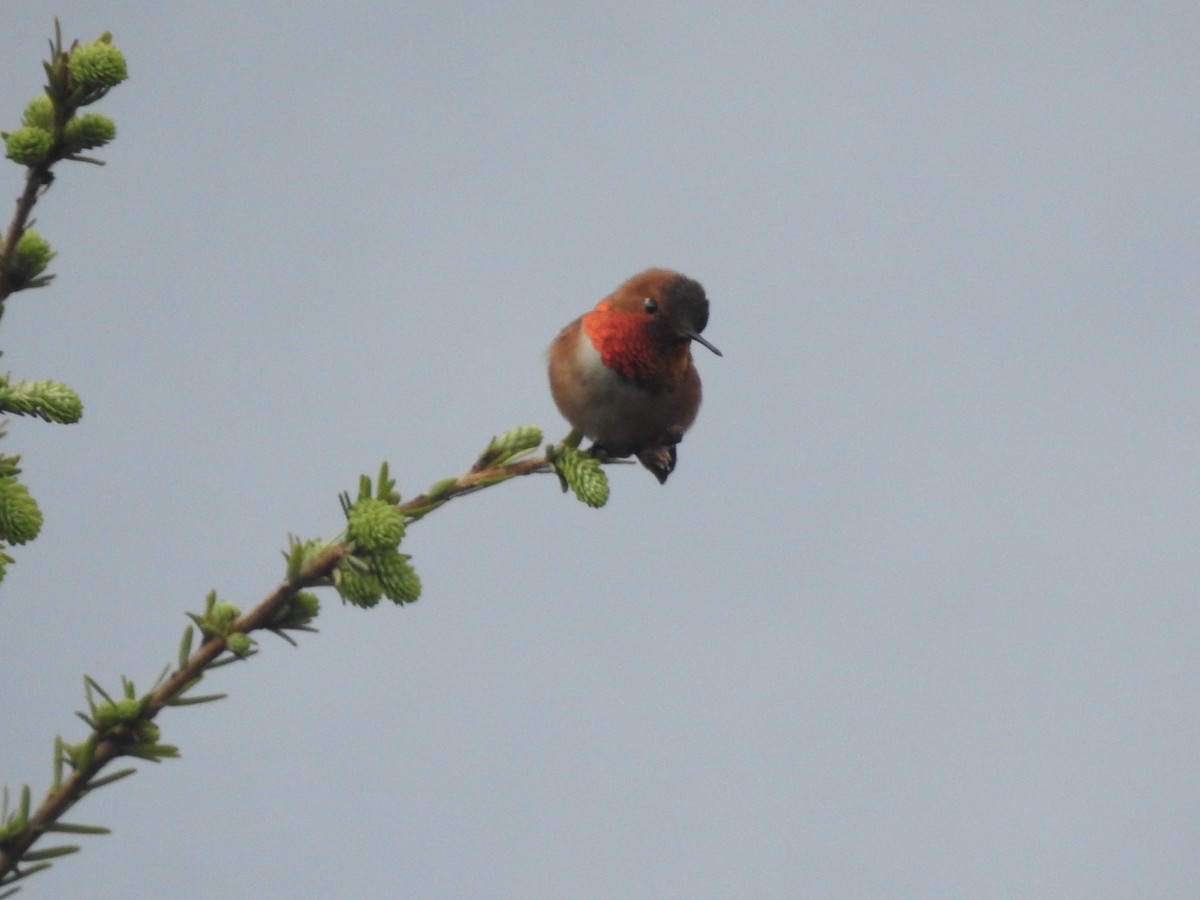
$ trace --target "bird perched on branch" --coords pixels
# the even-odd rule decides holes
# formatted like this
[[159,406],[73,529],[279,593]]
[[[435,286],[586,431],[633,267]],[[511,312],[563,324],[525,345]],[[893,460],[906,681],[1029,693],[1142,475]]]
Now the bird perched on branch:
[[578,433],[595,441],[592,449],[613,457],[635,456],[663,484],[676,465],[676,446],[695,419],[701,400],[701,384],[690,352],[693,340],[720,356],[720,351],[700,335],[708,321],[709,303],[701,284],[690,278],[667,269],[651,269],[630,278],[588,312],[564,327],[549,349],[549,378],[555,405]]

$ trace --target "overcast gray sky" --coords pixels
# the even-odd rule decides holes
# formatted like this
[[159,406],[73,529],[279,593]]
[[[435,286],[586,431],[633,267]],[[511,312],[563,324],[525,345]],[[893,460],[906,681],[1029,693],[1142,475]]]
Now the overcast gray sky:
[[[637,467],[613,470],[610,505],[593,512],[535,476],[456,502],[411,529],[406,545],[426,585],[416,606],[359,612],[326,595],[319,633],[211,676],[228,701],[162,715],[163,736],[184,756],[89,797],[70,818],[115,829],[26,886],[31,897],[812,898],[1195,898],[1200,878],[1200,411],[1200,253],[1200,8],[1194,3],[276,3],[6,2],[0,10],[0,121],[11,128],[41,83],[40,64],[56,13],[68,38],[114,32],[132,77],[99,107],[119,125],[105,168],[66,167],[36,215],[59,254],[52,288],[13,299],[0,331],[5,368],[21,378],[61,378],[84,396],[85,420],[71,429],[15,421],[5,452],[19,452],[48,522],[0,588],[0,780],[46,788],[53,736],[81,737],[82,678],[153,680],[208,590],[248,607],[279,580],[287,532],[332,536],[342,523],[335,495],[388,458],[406,494],[465,469],[490,436],[525,421],[565,433],[545,385],[544,349],[560,327],[642,267],[675,267],[704,283],[713,303],[707,335],[726,355],[698,355],[706,402],[665,488]],[[21,170],[5,165],[0,196],[16,197]]]

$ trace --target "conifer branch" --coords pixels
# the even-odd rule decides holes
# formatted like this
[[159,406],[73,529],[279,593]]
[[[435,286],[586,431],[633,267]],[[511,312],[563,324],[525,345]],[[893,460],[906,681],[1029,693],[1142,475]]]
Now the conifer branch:
[[[185,695],[212,669],[252,653],[233,649],[233,637],[264,629],[277,631],[281,613],[307,589],[334,585],[336,570],[356,552],[354,542],[343,538],[329,543],[274,588],[251,609],[223,625],[221,632],[208,636],[194,651],[190,651],[190,631],[186,634],[179,666],[138,702],[137,714],[124,720],[121,735],[138,734],[167,707],[214,699],[224,695],[190,698]],[[49,792],[37,809],[25,817],[24,826],[0,839],[0,889],[32,873],[32,869],[19,870],[22,860],[30,861],[32,847],[46,834],[64,830],[97,834],[105,829],[83,826],[65,826],[60,819],[92,790],[132,773],[130,769],[101,778],[101,773],[119,758],[133,756],[155,760],[175,756],[174,747],[134,742],[120,736],[110,737],[103,727],[95,727],[83,743],[67,746],[58,742],[56,768],[64,761],[74,769]],[[552,464],[545,455],[481,468],[473,467],[462,476],[439,483],[428,491],[394,507],[412,522],[452,499],[518,477],[551,470]],[[208,614],[220,609],[210,598]],[[199,624],[214,619],[192,616]],[[302,623],[297,630],[312,630]]]

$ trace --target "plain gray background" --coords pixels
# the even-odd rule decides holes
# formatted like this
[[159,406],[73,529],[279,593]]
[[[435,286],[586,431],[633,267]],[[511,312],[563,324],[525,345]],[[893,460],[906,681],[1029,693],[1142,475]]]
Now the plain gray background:
[[[320,631],[293,649],[268,636],[258,658],[210,677],[226,702],[162,715],[163,737],[184,755],[88,798],[70,817],[115,829],[27,885],[28,897],[815,898],[1195,898],[1200,880],[1199,412],[1200,8],[1194,3],[207,3],[6,2],[0,10],[0,119],[11,129],[35,92],[54,13],[70,38],[112,30],[133,76],[100,106],[119,126],[104,169],[67,165],[36,216],[59,254],[52,288],[12,299],[0,330],[6,371],[71,383],[87,404],[78,427],[15,421],[5,451],[19,452],[48,522],[0,588],[0,777],[45,790],[53,736],[81,737],[82,674],[149,685],[208,590],[248,607],[278,582],[287,532],[332,537],[343,522],[335,495],[388,458],[407,495],[466,468],[491,435],[526,421],[565,433],[545,384],[543,350],[561,326],[644,266],[675,267],[702,281],[714,302],[707,335],[726,355],[697,354],[707,399],[666,488],[638,468],[613,469],[609,507],[592,512],[537,476],[458,501],[411,529],[406,545],[426,585],[416,606],[359,612],[326,593]],[[16,197],[22,170],[6,163],[0,196]]]

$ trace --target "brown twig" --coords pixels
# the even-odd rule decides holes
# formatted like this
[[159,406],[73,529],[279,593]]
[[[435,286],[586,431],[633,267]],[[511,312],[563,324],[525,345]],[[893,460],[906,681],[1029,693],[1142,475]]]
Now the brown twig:
[[397,507],[411,519],[419,518],[453,498],[474,492],[514,477],[550,470],[550,462],[544,457],[535,457],[512,463],[480,469],[473,469],[460,477],[450,486],[433,494],[421,494],[401,504]]
[[[13,261],[18,243],[28,226],[30,216],[42,190],[52,182],[53,177],[48,165],[28,168],[26,175],[25,186],[17,201],[12,221],[5,235],[3,246],[0,250],[0,260],[7,264]],[[0,315],[4,314],[4,300],[13,292],[6,273],[7,265],[0,265]]]

